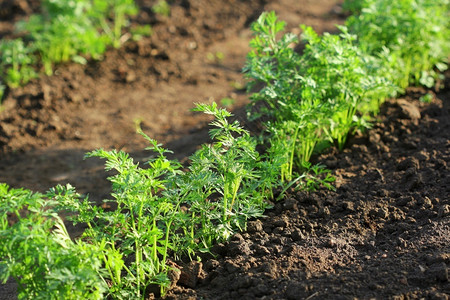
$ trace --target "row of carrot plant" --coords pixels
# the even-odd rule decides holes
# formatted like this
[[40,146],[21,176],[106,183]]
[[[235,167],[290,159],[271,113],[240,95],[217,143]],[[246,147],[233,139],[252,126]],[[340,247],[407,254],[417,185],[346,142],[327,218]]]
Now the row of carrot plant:
[[293,179],[293,170],[307,167],[312,154],[334,144],[340,149],[344,148],[348,135],[357,130],[363,130],[371,126],[370,121],[386,98],[395,96],[411,84],[419,84],[432,88],[441,73],[446,69],[450,51],[449,0],[404,0],[400,1],[378,0],[352,0],[344,4],[356,14],[348,18],[344,26],[337,26],[338,33],[318,36],[311,27],[301,26],[303,30],[302,39],[306,47],[301,54],[295,51],[292,46],[299,43],[298,36],[288,33],[277,40],[277,36],[285,27],[284,22],[279,22],[274,13],[265,13],[251,26],[256,35],[251,42],[252,48],[244,70],[252,85],[262,83],[264,87],[251,95],[253,108],[250,118],[262,120],[267,131],[265,135],[272,161],[281,161],[282,180],[289,181]]
[[[227,240],[235,231],[245,230],[248,219],[262,216],[276,188],[293,187],[315,189],[321,183],[330,187],[331,178],[324,168],[310,165],[311,155],[333,145],[342,148],[352,131],[370,127],[370,121],[386,98],[394,96],[410,84],[433,85],[446,64],[449,51],[449,2],[445,0],[363,0],[345,2],[354,13],[336,34],[317,35],[310,27],[302,26],[304,50],[300,53],[293,48],[301,42],[290,32],[279,37],[285,26],[273,12],[264,13],[251,26],[255,34],[244,71],[252,83],[250,87],[264,86],[251,95],[250,119],[260,119],[265,128],[260,137],[253,136],[236,121],[229,121],[230,113],[214,104],[197,104],[195,110],[214,116],[210,133],[214,143],[204,145],[190,157],[187,167],[166,157],[167,150],[142,132],[154,154],[149,160],[147,167],[141,167],[127,154],[121,151],[95,150],[86,156],[106,158],[106,170],[116,170],[110,179],[113,191],[109,200],[118,207],[111,211],[92,204],[87,197],[79,195],[72,186],[58,186],[43,194],[21,189],[13,189],[5,184],[0,184],[0,279],[14,278],[19,283],[19,298],[28,299],[144,299],[152,286],[159,286],[162,296],[171,285],[168,273],[175,267],[167,261],[188,257],[195,260],[199,252],[207,252],[215,243]],[[61,211],[75,223],[83,223],[87,227],[80,239],[71,239],[61,218]],[[256,148],[262,142],[267,150],[261,153]]]
[[[40,13],[31,16],[26,20],[16,24],[16,33],[19,37],[12,39],[5,39],[0,41],[0,76],[4,79],[0,80],[0,102],[6,88],[16,88],[27,83],[41,74],[52,75],[55,65],[69,61],[84,64],[90,59],[96,60],[101,59],[107,48],[111,46],[118,48],[129,38],[138,39],[145,35],[151,35],[151,25],[138,26],[133,28],[129,28],[129,18],[139,12],[134,0],[78,0],[74,1],[60,0],[41,0]],[[165,0],[161,0],[152,6],[153,12],[166,15],[170,13],[170,7]]]

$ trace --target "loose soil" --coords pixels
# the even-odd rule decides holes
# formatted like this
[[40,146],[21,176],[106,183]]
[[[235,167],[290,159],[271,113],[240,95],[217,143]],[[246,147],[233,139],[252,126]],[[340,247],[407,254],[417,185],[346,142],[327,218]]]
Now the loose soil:
[[[312,193],[291,191],[268,212],[266,218],[251,221],[246,232],[235,235],[230,242],[214,247],[215,257],[183,266],[183,278],[167,296],[171,299],[446,299],[450,296],[449,268],[450,262],[450,191],[449,160],[450,152],[449,83],[447,74],[443,90],[410,89],[403,99],[390,100],[385,104],[374,128],[365,134],[353,137],[342,154],[332,149],[314,159],[328,166],[336,177],[336,191],[320,190]],[[219,102],[223,98],[235,99],[231,108],[241,120],[245,120],[244,106],[249,98],[242,89],[245,82],[241,73],[251,36],[249,25],[263,10],[275,10],[294,32],[299,32],[297,25],[304,22],[320,32],[335,30],[333,25],[344,21],[340,1],[326,0],[239,1],[197,0],[172,1],[172,15],[166,18],[151,13],[152,1],[138,1],[142,12],[133,19],[132,25],[149,24],[153,26],[153,35],[138,42],[128,41],[122,49],[108,51],[102,62],[91,62],[85,66],[70,64],[59,66],[53,77],[43,77],[22,88],[8,91],[0,117],[0,181],[15,187],[23,187],[42,192],[57,184],[70,183],[99,203],[109,196],[110,188],[102,161],[94,159],[83,160],[84,153],[98,148],[126,150],[138,161],[146,161],[145,140],[134,132],[138,122],[144,131],[175,152],[174,157],[183,160],[203,143],[209,141],[207,131],[208,118],[190,111],[194,102]],[[14,36],[12,23],[25,18],[39,8],[39,0],[3,1],[0,5],[0,38]],[[15,299],[15,283],[0,285],[0,299]],[[433,93],[434,99],[429,105],[418,100],[426,92]]]

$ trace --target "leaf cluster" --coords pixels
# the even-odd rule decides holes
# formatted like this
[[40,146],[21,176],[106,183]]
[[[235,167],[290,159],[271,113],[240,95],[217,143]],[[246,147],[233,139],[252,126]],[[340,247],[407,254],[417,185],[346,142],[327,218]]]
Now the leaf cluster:
[[[53,208],[54,202],[41,194],[21,189],[11,189],[5,184],[0,184],[0,252],[0,279],[5,283],[10,276],[18,282],[18,298],[23,299],[101,299],[107,288],[106,282],[101,279],[102,270],[100,257],[96,248],[88,243],[80,243],[72,241],[61,219]],[[67,191],[71,192],[71,187],[68,187]],[[67,193],[64,197],[71,197]]]
[[171,8],[169,3],[167,1],[163,0],[159,0],[159,1],[151,7],[152,11],[156,14],[158,14],[165,17],[169,17],[171,12]]
[[360,8],[359,13],[349,17],[346,23],[350,31],[358,35],[359,40],[358,45],[363,51],[379,59],[378,67],[382,76],[386,77],[399,87],[403,89],[411,84],[418,85],[423,85],[430,88],[434,86],[439,73],[447,69],[448,57],[450,50],[450,20],[449,16],[450,4],[449,0],[403,0],[399,1],[377,0],[346,0],[347,6],[351,7],[356,5]]

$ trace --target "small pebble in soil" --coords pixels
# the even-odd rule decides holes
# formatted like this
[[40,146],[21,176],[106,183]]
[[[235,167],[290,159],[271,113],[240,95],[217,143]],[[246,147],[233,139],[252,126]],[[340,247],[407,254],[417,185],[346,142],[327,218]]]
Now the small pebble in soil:
[[336,239],[332,238],[329,238],[326,243],[326,246],[330,248],[332,248],[337,247],[337,243]]
[[438,215],[439,218],[445,217],[449,215],[450,215],[450,205],[445,204],[443,205],[439,208]]

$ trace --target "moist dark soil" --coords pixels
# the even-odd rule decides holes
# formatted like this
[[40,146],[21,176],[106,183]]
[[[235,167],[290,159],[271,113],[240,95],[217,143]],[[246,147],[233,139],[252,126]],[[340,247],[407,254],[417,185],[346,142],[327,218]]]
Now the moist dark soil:
[[[333,148],[313,159],[328,166],[336,178],[336,191],[321,189],[315,192],[289,192],[268,211],[265,218],[250,221],[246,232],[236,234],[228,243],[217,245],[213,250],[215,257],[184,265],[182,278],[168,296],[171,299],[448,299],[450,294],[449,270],[450,258],[450,189],[449,158],[450,154],[449,73],[439,89],[427,90],[410,88],[403,98],[386,101],[371,131],[354,135],[342,153]],[[150,7],[157,1],[138,1],[142,11],[133,19],[132,25],[152,24],[154,35],[137,42],[129,41],[119,50],[109,50],[102,61],[93,61],[85,65],[65,64],[57,67],[54,76],[35,80],[22,88],[8,91],[0,113],[0,182],[43,192],[57,184],[71,183],[80,192],[99,202],[109,196],[110,188],[102,161],[94,159],[83,160],[84,153],[98,148],[126,150],[138,161],[145,161],[146,141],[135,132],[135,124],[139,123],[145,132],[175,152],[174,157],[183,160],[208,139],[207,117],[190,111],[195,102],[209,102],[231,97],[235,102],[230,108],[244,122],[244,106],[249,100],[243,88],[245,82],[241,73],[251,36],[249,26],[264,10],[275,10],[281,19],[287,21],[289,29],[299,33],[298,24],[311,25],[318,32],[331,31],[345,19],[339,4],[343,1],[324,0],[238,1],[194,0],[172,1],[171,17],[164,17],[153,14]],[[0,38],[14,37],[13,22],[26,18],[39,9],[39,1],[10,1],[0,2]],[[15,283],[0,284],[0,299],[16,299]],[[418,99],[427,92],[435,96],[430,104]]]

